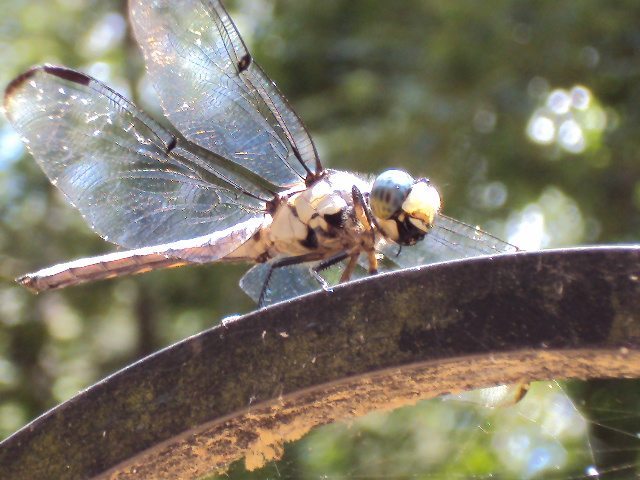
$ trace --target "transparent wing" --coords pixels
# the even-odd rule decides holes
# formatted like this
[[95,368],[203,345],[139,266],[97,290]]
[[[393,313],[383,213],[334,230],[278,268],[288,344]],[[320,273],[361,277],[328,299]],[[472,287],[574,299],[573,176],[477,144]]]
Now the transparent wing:
[[[304,294],[320,290],[322,287],[317,278],[311,274],[311,269],[319,262],[311,262],[298,264],[277,268],[272,271],[269,282],[265,287],[265,281],[273,260],[269,262],[255,265],[241,279],[240,286],[245,293],[257,303],[264,288],[263,307],[268,305],[300,296]],[[319,272],[328,285],[336,285],[343,270],[346,266],[346,260]],[[367,270],[358,267],[351,278],[360,278],[367,275]]]
[[390,261],[403,268],[444,261],[483,255],[488,255],[500,253],[515,252],[518,248],[480,229],[441,214],[436,217],[433,229],[428,233],[424,239],[412,246],[399,248],[396,244],[387,244],[383,246],[382,252]]
[[309,293],[320,289],[321,285],[312,275],[310,271],[311,264],[305,263],[278,268],[273,270],[269,283],[265,287],[265,281],[271,266],[270,262],[258,264],[251,268],[242,278],[240,282],[240,286],[245,293],[257,304],[264,288],[263,305],[265,306]]
[[219,1],[209,0],[130,0],[130,12],[134,31],[145,56],[148,72],[159,95],[166,115],[175,127],[188,139],[198,145],[227,158],[265,178],[279,187],[286,188],[322,170],[315,147],[303,124],[273,83],[252,59],[231,19]]
[[[188,143],[159,126],[128,101],[98,81],[78,72],[60,67],[44,66],[30,70],[13,81],[5,91],[5,109],[12,123],[47,176],[80,211],[91,227],[105,239],[128,248],[135,248],[172,242],[209,234],[263,215],[264,199],[272,197],[266,190],[247,181],[237,171],[225,167],[224,160],[190,147]],[[239,246],[228,244],[228,252]],[[242,236],[249,238],[252,231]]]

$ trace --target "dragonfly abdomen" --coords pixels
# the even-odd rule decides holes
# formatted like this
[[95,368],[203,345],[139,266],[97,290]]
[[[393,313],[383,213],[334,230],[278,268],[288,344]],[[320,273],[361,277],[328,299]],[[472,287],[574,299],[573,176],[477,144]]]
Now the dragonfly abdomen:
[[124,275],[130,275],[143,273],[161,268],[168,268],[181,266],[189,263],[181,259],[170,258],[160,253],[152,253],[136,254],[130,251],[118,252],[97,257],[86,258],[54,266],[17,278],[17,282],[35,292],[39,292],[54,289],[62,288],[87,282],[117,277]]

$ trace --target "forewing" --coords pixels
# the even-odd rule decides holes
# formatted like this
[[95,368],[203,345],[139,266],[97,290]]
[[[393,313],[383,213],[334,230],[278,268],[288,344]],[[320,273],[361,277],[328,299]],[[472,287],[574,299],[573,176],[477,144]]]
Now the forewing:
[[273,83],[252,59],[231,19],[219,1],[209,0],[130,0],[130,15],[136,36],[145,56],[148,72],[162,103],[166,115],[175,127],[189,140],[247,168],[281,188],[288,188],[321,170],[315,147],[303,124]]
[[[30,70],[13,81],[5,91],[5,109],[10,120],[47,176],[79,210],[91,227],[105,239],[128,248],[137,248],[207,235],[263,215],[264,202],[254,196],[237,189],[222,167],[217,170],[208,162],[184,149],[172,134],[155,123],[128,101],[98,81],[78,72],[60,67],[46,66]],[[228,245],[229,252],[238,245]],[[242,236],[249,238],[252,231]]]
[[390,261],[403,268],[444,261],[477,256],[511,252],[518,251],[516,247],[474,226],[469,225],[444,215],[440,214],[436,217],[433,229],[428,233],[424,239],[411,246],[399,248],[396,244],[388,244],[383,247],[383,252]]

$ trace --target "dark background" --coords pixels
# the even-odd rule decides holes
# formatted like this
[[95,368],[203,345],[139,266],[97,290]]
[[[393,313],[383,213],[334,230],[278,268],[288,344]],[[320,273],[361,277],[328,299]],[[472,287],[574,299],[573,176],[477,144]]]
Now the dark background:
[[[325,166],[374,174],[392,165],[429,178],[441,189],[445,213],[486,229],[526,249],[596,243],[632,243],[640,236],[640,81],[640,2],[583,0],[579,2],[376,0],[241,0],[226,2],[254,56],[295,106],[312,133]],[[39,414],[133,360],[216,323],[225,316],[255,308],[237,286],[244,266],[208,266],[155,273],[35,296],[12,284],[14,276],[58,262],[114,250],[86,227],[80,217],[49,184],[6,121],[0,115],[0,439]],[[513,456],[506,459],[499,434],[487,427],[483,436],[463,435],[464,450],[455,434],[466,422],[474,433],[491,413],[470,413],[460,407],[439,403],[382,416],[373,414],[356,427],[330,426],[289,451],[283,466],[255,478],[293,475],[308,478],[330,473],[370,479],[366,464],[378,474],[395,478],[428,478],[426,472],[471,472],[476,475],[505,471],[517,476],[547,471],[543,468],[531,471],[531,459],[518,463]],[[31,64],[52,63],[78,68],[113,85],[155,116],[160,116],[157,101],[144,77],[142,58],[127,26],[126,2],[109,0],[0,0],[0,88]],[[574,400],[598,397],[598,405],[612,403],[638,422],[638,386],[634,383],[601,384],[593,382],[571,385]],[[590,458],[602,449],[589,428],[565,438],[557,432],[549,438],[570,454],[553,464],[585,476]],[[614,465],[634,465],[638,443],[630,420],[625,425],[628,458],[614,460]],[[541,386],[534,403],[540,406],[567,387]],[[594,409],[574,417],[593,427]],[[532,445],[541,440],[528,430],[521,435]],[[405,472],[394,467],[404,457],[411,459]],[[537,416],[533,423],[541,427],[550,420]],[[505,423],[512,432],[522,426]]]

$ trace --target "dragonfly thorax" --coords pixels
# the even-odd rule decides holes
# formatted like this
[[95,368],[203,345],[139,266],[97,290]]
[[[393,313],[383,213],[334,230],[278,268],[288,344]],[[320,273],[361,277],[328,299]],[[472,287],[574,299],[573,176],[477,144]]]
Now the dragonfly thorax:
[[436,189],[425,179],[414,180],[408,173],[400,170],[388,170],[379,175],[374,182],[370,194],[370,206],[379,228],[386,237],[401,245],[412,245],[423,238],[431,228],[441,205],[440,197]]
[[260,262],[282,256],[316,255],[321,258],[357,248],[362,241],[362,226],[354,214],[352,187],[356,186],[360,191],[369,192],[370,185],[357,176],[350,173],[330,170],[307,188],[301,191],[285,194],[276,203],[275,210],[266,219],[261,229],[251,239],[229,256],[235,258],[245,258]]
[[274,254],[302,255],[313,252],[331,254],[347,250],[355,246],[359,240],[361,227],[353,214],[352,186],[355,186],[365,191],[370,187],[357,176],[344,172],[330,171],[308,188],[292,195],[282,202],[273,214],[273,220],[269,228],[269,237],[272,243]]

